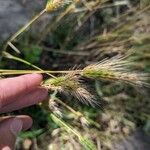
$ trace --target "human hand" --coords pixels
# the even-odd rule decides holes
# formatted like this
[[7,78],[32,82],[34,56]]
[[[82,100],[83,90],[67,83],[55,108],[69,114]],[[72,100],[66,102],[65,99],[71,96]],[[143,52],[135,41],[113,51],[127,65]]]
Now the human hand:
[[[0,80],[0,113],[4,113],[9,112],[16,110],[33,105],[43,100],[47,97],[47,90],[39,86],[42,81],[42,76],[39,74],[30,74],[28,75],[23,75],[18,77],[3,79]],[[16,138],[17,135],[20,131],[29,129],[32,125],[32,119],[28,116],[23,115],[21,116],[13,116],[1,117],[0,120],[0,150],[9,150],[14,149]]]

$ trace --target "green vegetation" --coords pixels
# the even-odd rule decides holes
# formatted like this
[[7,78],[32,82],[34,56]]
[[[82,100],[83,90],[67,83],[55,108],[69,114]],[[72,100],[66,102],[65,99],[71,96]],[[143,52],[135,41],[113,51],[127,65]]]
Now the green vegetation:
[[[49,100],[41,104],[14,113],[23,113],[31,115],[35,121],[32,129],[20,135],[21,143],[25,138],[36,139],[42,144],[37,145],[42,149],[46,149],[49,144],[52,149],[63,149],[67,150],[71,149],[85,149],[89,150],[100,149],[111,149],[113,143],[124,138],[134,131],[138,127],[142,127],[149,135],[150,127],[150,105],[149,96],[147,90],[149,87],[149,74],[150,68],[149,64],[150,34],[149,19],[150,5],[145,2],[134,1],[130,2],[125,0],[121,2],[117,1],[113,2],[106,0],[81,1],[75,0],[50,0],[42,11],[26,25],[13,35],[4,47],[2,55],[3,59],[1,65],[0,73],[3,78],[11,76],[29,73],[41,73],[45,75],[42,85],[49,89]],[[48,24],[35,35],[26,30],[34,31],[34,23],[45,13],[54,14]],[[43,148],[42,139],[48,136],[51,140]],[[32,26],[33,30],[28,28]]]

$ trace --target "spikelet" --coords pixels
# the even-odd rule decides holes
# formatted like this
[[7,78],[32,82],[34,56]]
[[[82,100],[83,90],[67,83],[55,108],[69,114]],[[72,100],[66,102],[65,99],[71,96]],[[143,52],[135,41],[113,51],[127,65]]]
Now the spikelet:
[[89,122],[86,118],[82,116],[80,119],[80,121],[83,127],[89,127]]
[[61,7],[65,7],[64,6],[69,4],[73,2],[75,0],[49,0],[47,3],[46,8],[45,8],[47,12],[50,11],[56,10],[57,9]]
[[122,81],[128,83],[135,84],[140,86],[144,85],[145,86],[150,86],[146,83],[147,77],[147,75],[145,74],[143,74],[132,72],[128,69],[128,66],[132,63],[125,60],[124,61],[124,57],[122,57],[119,55],[116,56],[110,59],[106,59],[101,61],[101,62],[94,64],[88,66],[84,68],[81,74],[81,76],[89,78],[92,78],[97,80],[100,79],[114,80],[118,81]]
[[49,99],[49,105],[48,105],[50,110],[57,116],[62,118],[62,116],[63,116],[61,111],[58,107],[58,105],[55,101],[54,99]]
[[55,78],[51,78],[47,80],[44,82],[44,86],[45,86],[50,89],[52,90],[56,90],[60,92],[67,90],[69,91],[69,90],[73,91],[79,87],[79,83],[77,77],[71,74],[67,74],[69,75],[62,76]]
[[61,116],[63,116],[61,111],[60,108],[59,108],[57,103],[56,102],[56,97],[57,91],[54,91],[54,93],[50,95],[50,97],[48,101],[48,105],[50,110],[57,116],[61,118],[63,117]]
[[83,87],[79,81],[78,77],[73,73],[70,73],[70,74],[63,76],[62,76],[55,78],[48,79],[48,80],[44,82],[44,86],[51,90],[56,90],[60,92],[62,92],[67,95],[72,95],[77,98],[77,99],[83,103],[87,104],[87,105],[91,104],[94,108],[94,106],[99,104],[97,103],[94,96]]

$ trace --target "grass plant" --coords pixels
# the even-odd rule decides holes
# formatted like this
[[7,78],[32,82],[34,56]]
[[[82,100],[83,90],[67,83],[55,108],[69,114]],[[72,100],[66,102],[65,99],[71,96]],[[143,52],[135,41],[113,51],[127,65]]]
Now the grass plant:
[[[129,134],[131,130],[134,130],[135,126],[134,120],[143,121],[149,120],[149,115],[148,108],[144,110],[140,99],[142,99],[143,103],[148,103],[147,96],[144,99],[136,90],[137,88],[144,89],[145,87],[149,88],[149,73],[145,65],[149,56],[149,44],[147,44],[150,38],[146,32],[140,32],[140,28],[136,31],[135,27],[142,27],[145,31],[148,27],[149,23],[145,24],[144,20],[141,16],[147,17],[146,13],[149,13],[150,5],[140,8],[138,6],[130,8],[123,14],[117,14],[117,18],[111,20],[111,23],[105,22],[100,31],[97,22],[90,20],[100,15],[96,12],[106,13],[104,9],[111,7],[116,7],[117,4],[112,4],[107,0],[82,1],[76,0],[48,0],[45,8],[9,39],[4,48],[2,53],[3,59],[11,60],[20,63],[24,64],[34,69],[0,69],[0,74],[2,78],[9,76],[33,73],[39,73],[44,74],[48,77],[40,84],[49,90],[49,100],[45,103],[39,106],[42,112],[46,117],[49,122],[52,121],[62,130],[72,133],[83,147],[88,150],[101,149],[102,147],[105,149],[111,149],[112,142],[122,138]],[[47,70],[35,65],[20,57],[22,50],[16,46],[19,42],[18,37],[22,34],[36,21],[45,13],[56,11],[59,9],[61,11],[59,15],[55,17],[54,23],[49,23],[42,31],[40,39],[38,39],[34,42],[41,48],[48,49],[45,45],[42,45],[42,40],[55,30],[62,23],[66,21],[65,18],[72,19],[76,18],[70,30],[66,35],[61,45],[57,44],[59,55],[67,55],[71,52],[71,59],[78,57],[80,66],[76,67],[72,66],[73,69]],[[85,37],[88,37],[78,41],[75,39],[78,34],[89,21],[90,23],[90,33]],[[102,102],[103,98],[108,104],[104,110],[96,106],[101,106]],[[74,103],[76,99],[84,105],[76,107]],[[130,5],[127,1],[123,1],[127,3],[117,5],[118,7],[124,5]],[[74,45],[70,51],[66,51],[70,45]],[[9,51],[8,47],[14,50],[17,54]],[[55,53],[57,49],[50,49],[50,52]],[[92,84],[94,86],[92,91],[88,86]],[[80,134],[77,130],[80,130],[81,125],[83,129]],[[137,109],[141,109],[141,113],[137,112]],[[91,138],[85,138],[84,134]],[[65,110],[59,109],[63,107]],[[99,120],[99,124],[95,119]],[[86,61],[83,62],[86,56]]]

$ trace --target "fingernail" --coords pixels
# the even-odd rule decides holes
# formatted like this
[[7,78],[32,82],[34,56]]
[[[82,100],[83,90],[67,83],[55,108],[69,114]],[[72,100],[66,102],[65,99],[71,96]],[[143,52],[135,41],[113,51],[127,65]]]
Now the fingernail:
[[7,146],[3,148],[1,149],[3,150],[12,150]]
[[12,133],[12,134],[16,136],[22,129],[23,125],[23,122],[20,120],[22,119],[14,118],[10,126],[10,130]]

